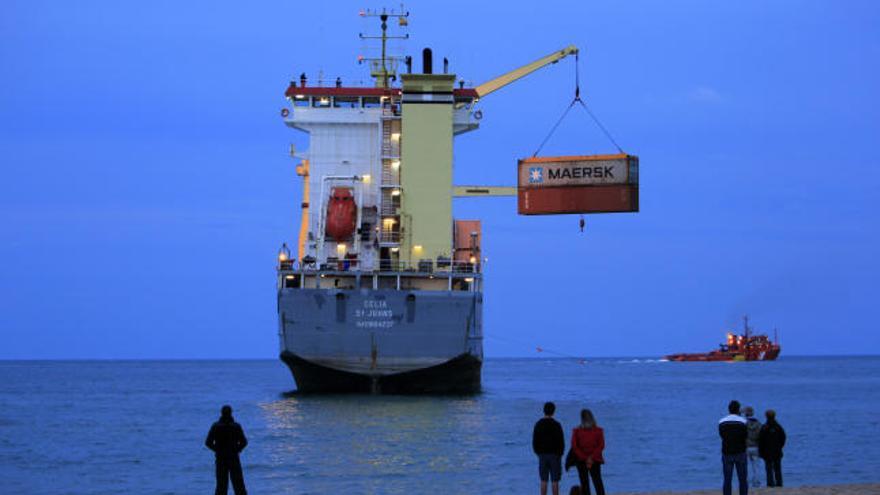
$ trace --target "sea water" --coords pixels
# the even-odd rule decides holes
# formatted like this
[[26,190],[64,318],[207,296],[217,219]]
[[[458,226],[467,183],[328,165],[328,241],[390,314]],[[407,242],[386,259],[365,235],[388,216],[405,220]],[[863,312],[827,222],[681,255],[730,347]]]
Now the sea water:
[[[524,493],[537,491],[537,462],[531,451],[531,431],[545,401],[552,400],[568,437],[582,407],[592,408],[606,436],[604,475],[609,492],[719,487],[721,475],[720,444],[716,425],[731,398],[754,407],[760,414],[773,407],[789,436],[782,465],[787,485],[880,481],[880,357],[784,357],[773,363],[673,363],[647,359],[488,359],[484,365],[484,393],[471,396],[298,396],[288,370],[279,361],[134,361],[0,362],[0,492],[23,494],[193,494],[213,491],[213,455],[202,443],[222,404],[231,404],[251,443],[242,455],[246,483],[251,494],[408,493]],[[563,474],[563,487],[577,483],[574,471]]]

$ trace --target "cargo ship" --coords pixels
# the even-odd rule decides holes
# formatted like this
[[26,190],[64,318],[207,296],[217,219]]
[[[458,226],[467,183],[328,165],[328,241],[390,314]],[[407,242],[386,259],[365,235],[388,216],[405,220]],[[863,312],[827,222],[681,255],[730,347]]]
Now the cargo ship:
[[[453,197],[530,196],[530,206],[520,208],[521,214],[590,213],[584,206],[593,206],[596,212],[637,211],[637,177],[632,166],[638,159],[625,154],[560,161],[549,164],[530,164],[536,177],[521,186],[453,186],[453,137],[478,129],[482,113],[476,106],[481,98],[541,68],[577,53],[577,48],[570,46],[473,88],[450,72],[447,58],[435,74],[432,50],[422,50],[422,72],[414,72],[413,59],[388,53],[388,41],[409,36],[389,33],[389,23],[401,31],[408,25],[409,12],[381,11],[360,14],[380,21],[381,35],[360,37],[382,43],[377,58],[357,57],[370,71],[374,86],[348,86],[339,77],[327,84],[319,78],[316,84],[304,73],[287,86],[281,116],[286,126],[309,134],[308,151],[290,150],[303,184],[300,227],[295,255],[284,243],[277,259],[277,303],[280,358],[291,370],[298,392],[415,394],[422,393],[472,393],[480,390],[483,355],[483,270],[482,229],[480,220],[453,218]],[[566,187],[564,208],[545,197],[557,184]],[[598,199],[585,202],[576,187],[593,188]],[[542,181],[538,168],[553,165],[553,176]],[[606,177],[605,169],[622,175],[618,178]],[[605,167],[594,175],[584,170]]]
[[720,361],[724,362],[739,361],[771,361],[777,359],[781,351],[777,336],[772,342],[765,334],[755,334],[749,324],[747,315],[744,319],[744,330],[742,334],[737,334],[733,332],[728,332],[726,343],[720,344],[719,349],[704,353],[684,353],[668,355],[665,359],[678,362],[715,362]]

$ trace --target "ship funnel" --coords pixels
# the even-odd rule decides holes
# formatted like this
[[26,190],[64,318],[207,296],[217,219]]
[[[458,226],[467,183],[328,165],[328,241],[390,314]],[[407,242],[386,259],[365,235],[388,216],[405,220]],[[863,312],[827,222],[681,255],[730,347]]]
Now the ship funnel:
[[422,53],[423,63],[423,74],[432,74],[432,52],[430,48],[425,48]]
[[412,58],[411,56],[406,56],[405,58],[405,62],[407,71],[407,75],[412,73]]
[[448,72],[449,62],[447,58],[445,56],[443,59],[443,74],[447,74]]

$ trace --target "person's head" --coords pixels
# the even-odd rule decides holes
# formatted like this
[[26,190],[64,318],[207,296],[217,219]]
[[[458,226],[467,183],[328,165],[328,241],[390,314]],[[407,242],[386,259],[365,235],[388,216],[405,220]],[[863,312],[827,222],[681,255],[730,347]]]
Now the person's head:
[[750,406],[746,406],[742,409],[743,415],[747,418],[752,418],[754,415],[754,409]]
[[776,414],[775,410],[770,409],[765,412],[765,416],[768,421],[775,421],[776,415]]
[[223,405],[221,409],[221,417],[224,418],[232,418],[232,407],[229,405]]
[[552,402],[546,402],[543,407],[543,411],[546,417],[547,416],[553,416],[554,413],[556,408],[554,403]]
[[736,400],[731,400],[728,406],[728,410],[730,414],[734,414],[736,415],[740,414],[740,403]]
[[591,410],[587,409],[582,409],[580,415],[581,421],[581,425],[588,428],[597,426],[595,418]]

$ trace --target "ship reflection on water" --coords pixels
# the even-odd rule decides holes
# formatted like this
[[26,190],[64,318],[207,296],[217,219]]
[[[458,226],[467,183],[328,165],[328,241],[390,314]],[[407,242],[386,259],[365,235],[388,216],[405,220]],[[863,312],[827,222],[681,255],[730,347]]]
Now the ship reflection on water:
[[478,397],[464,397],[335,395],[323,396],[288,394],[279,400],[260,404],[266,423],[268,442],[274,447],[269,453],[271,468],[308,479],[332,477],[336,483],[369,492],[372,484],[379,493],[384,478],[413,474],[413,470],[460,479],[466,485],[474,482],[473,468],[486,463],[486,445],[493,442],[487,435],[485,403]]

